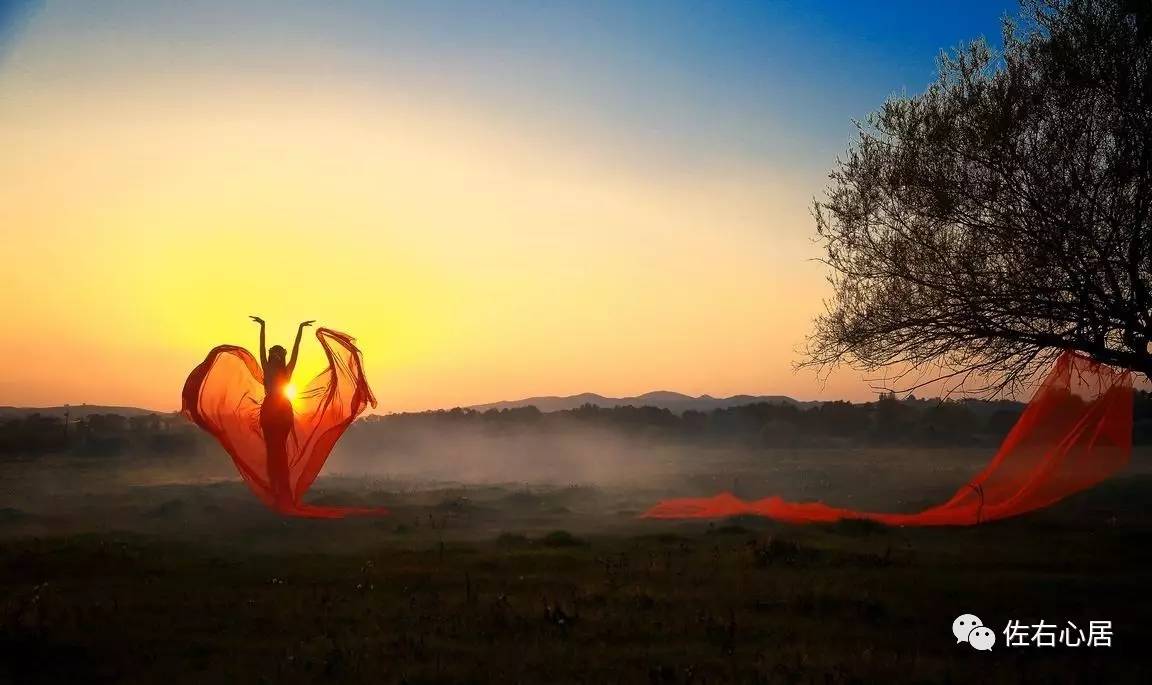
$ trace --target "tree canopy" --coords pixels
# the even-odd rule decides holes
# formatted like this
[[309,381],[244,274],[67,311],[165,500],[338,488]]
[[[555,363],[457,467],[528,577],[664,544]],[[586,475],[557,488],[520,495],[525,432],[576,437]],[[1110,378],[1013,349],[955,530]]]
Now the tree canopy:
[[938,78],[921,95],[893,97],[858,127],[858,139],[832,172],[825,199],[816,202],[814,212],[834,292],[809,339],[806,363],[822,367],[844,363],[869,371],[894,366],[904,390],[943,377],[971,389],[1001,391],[1029,381],[1063,349],[1076,349],[1101,362],[1152,375],[1152,282],[1152,4],[1144,0],[1032,0],[1024,3],[1019,21],[1004,20],[1003,51],[993,51],[983,39],[940,57]]

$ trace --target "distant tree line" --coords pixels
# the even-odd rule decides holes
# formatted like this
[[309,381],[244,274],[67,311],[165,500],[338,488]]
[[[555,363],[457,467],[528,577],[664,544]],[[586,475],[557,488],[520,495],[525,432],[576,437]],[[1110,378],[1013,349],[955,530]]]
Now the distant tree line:
[[64,417],[34,413],[28,415],[0,418],[0,455],[8,456],[35,455],[50,453],[66,453],[97,457],[115,456],[123,454],[159,455],[190,455],[202,449],[207,442],[197,428],[178,414],[146,414],[128,417],[111,413],[95,413],[69,420]]
[[[827,402],[809,406],[774,403],[756,403],[706,412],[690,410],[680,414],[654,407],[619,406],[608,408],[589,404],[575,409],[543,413],[535,407],[479,411],[459,408],[426,412],[371,416],[358,423],[346,438],[361,447],[405,448],[407,441],[426,438],[430,431],[451,432],[454,428],[467,427],[493,432],[527,430],[560,431],[584,428],[606,429],[641,437],[707,444],[737,444],[768,447],[846,447],[856,445],[885,446],[927,446],[996,445],[1003,439],[1022,413],[1024,404],[1004,400],[998,401],[903,398],[887,395],[871,403]],[[1135,402],[1135,442],[1152,445],[1152,393],[1138,391]]]
[[[597,429],[643,438],[709,445],[735,444],[756,447],[945,446],[994,445],[1001,441],[1021,414],[1024,404],[1008,401],[897,398],[889,394],[871,403],[828,402],[807,406],[773,403],[756,403],[706,412],[691,410],[679,414],[663,408],[626,406],[600,407],[590,404],[574,409],[544,413],[535,407],[479,411],[464,408],[366,417],[356,422],[342,444],[350,449],[403,449],[413,441],[466,428],[492,433],[567,431]],[[93,414],[66,422],[63,417],[34,414],[0,419],[0,456],[30,456],[48,453],[66,453],[96,457],[131,455],[191,455],[207,449],[213,442],[179,414],[151,414],[129,417],[113,414]],[[1135,443],[1152,445],[1152,392],[1138,391],[1135,395]]]

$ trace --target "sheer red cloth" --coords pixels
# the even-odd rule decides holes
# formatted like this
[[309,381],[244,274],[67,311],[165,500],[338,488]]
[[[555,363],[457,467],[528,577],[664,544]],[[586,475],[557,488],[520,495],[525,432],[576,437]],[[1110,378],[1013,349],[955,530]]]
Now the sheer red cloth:
[[970,525],[1010,517],[1047,507],[1072,494],[1094,486],[1126,466],[1131,453],[1133,393],[1131,372],[1102,365],[1076,353],[1066,352],[1060,356],[987,467],[945,503],[914,514],[876,513],[837,508],[818,502],[789,502],[775,496],[749,502],[727,493],[705,498],[670,499],[659,503],[643,515],[647,518],[678,519],[757,515],[788,522],[831,522],[843,519],[867,519],[891,525]]
[[317,476],[338,439],[357,416],[376,402],[364,376],[361,354],[350,335],[320,327],[315,331],[326,355],[329,366],[292,397],[265,397],[263,371],[258,360],[246,349],[233,345],[218,345],[189,375],[182,393],[182,413],[215,437],[229,454],[247,485],[269,508],[286,515],[320,518],[338,518],[350,515],[386,514],[387,509],[320,506],[303,503],[302,498]]

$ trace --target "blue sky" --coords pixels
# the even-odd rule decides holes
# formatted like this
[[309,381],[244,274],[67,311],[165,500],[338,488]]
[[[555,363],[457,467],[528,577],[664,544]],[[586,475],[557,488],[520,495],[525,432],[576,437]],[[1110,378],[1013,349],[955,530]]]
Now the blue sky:
[[[518,397],[586,392],[625,397],[661,388],[697,394],[789,394],[802,399],[871,398],[872,388],[853,371],[826,380],[793,368],[805,336],[829,293],[809,210],[839,155],[853,142],[854,126],[895,92],[919,93],[932,79],[938,53],[981,35],[999,43],[1000,18],[1015,6],[1008,2],[441,2],[216,0],[13,3],[0,1],[0,186],[0,223],[21,227],[9,248],[26,256],[0,273],[8,322],[27,335],[0,339],[0,404],[108,403],[170,408],[187,371],[213,344],[250,338],[249,314],[259,312],[272,322],[312,318],[353,332],[366,346],[369,374],[387,388],[385,411],[474,404]],[[60,375],[55,358],[86,358],[89,373]],[[33,347],[37,340],[53,340],[53,351]]]
[[23,37],[91,50],[91,69],[147,65],[156,70],[234,69],[258,75],[295,71],[318,80],[333,74],[420,97],[429,95],[493,111],[519,125],[557,136],[588,135],[592,144],[632,147],[657,164],[725,159],[759,159],[784,156],[822,167],[850,140],[852,118],[862,118],[892,92],[918,92],[932,79],[937,53],[981,35],[998,44],[1000,16],[1016,11],[1015,2],[981,0],[969,2],[854,2],[842,0],[763,0],[759,2],[684,2],[673,0],[634,2],[269,2],[148,2],[52,3],[0,0],[0,36],[10,44]]

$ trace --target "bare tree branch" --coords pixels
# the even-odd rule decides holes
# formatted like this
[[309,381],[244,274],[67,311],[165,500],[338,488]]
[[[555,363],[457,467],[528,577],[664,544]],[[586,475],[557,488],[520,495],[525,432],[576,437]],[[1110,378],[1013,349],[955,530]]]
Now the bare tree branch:
[[804,366],[829,367],[845,363],[871,373],[891,366],[902,369],[892,380],[910,390],[933,382],[978,383],[976,393],[993,394],[1028,384],[1063,348],[1080,351],[1099,361],[1151,375],[1152,181],[1152,4],[1127,0],[1026,0],[1023,24],[1005,21],[1003,55],[997,55],[981,40],[940,59],[938,80],[919,96],[891,98],[859,128],[857,142],[835,166],[824,199],[814,203],[813,213],[834,292],[807,343]]

